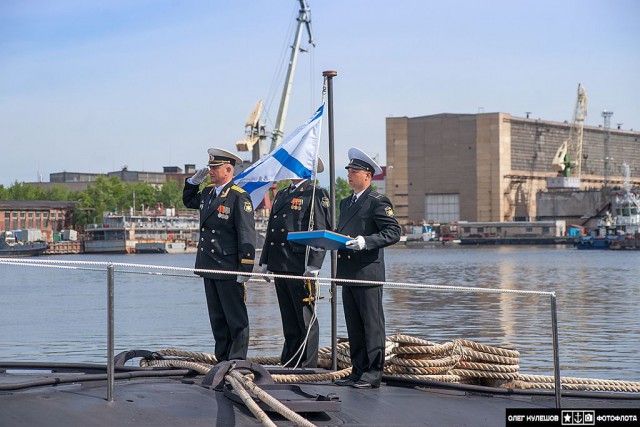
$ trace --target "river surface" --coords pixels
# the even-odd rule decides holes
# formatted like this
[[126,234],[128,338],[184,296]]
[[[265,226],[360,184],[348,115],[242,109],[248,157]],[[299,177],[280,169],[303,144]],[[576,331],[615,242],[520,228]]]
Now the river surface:
[[[561,374],[566,376],[640,381],[640,251],[581,251],[568,247],[475,247],[434,245],[421,247],[395,247],[386,249],[387,281],[557,292]],[[74,270],[0,265],[0,361],[50,361],[106,363],[106,310],[107,276],[105,271]],[[521,373],[553,375],[553,364],[550,300],[548,296],[450,292],[388,288],[385,292],[386,334],[403,333],[442,343],[462,338],[489,345],[519,349]],[[202,280],[183,271],[166,276],[115,272],[115,353],[131,349],[161,350],[169,347],[213,353],[213,340],[208,320]],[[271,284],[257,282],[249,284],[247,297],[251,334],[249,356],[278,356],[282,343],[281,324],[275,293]],[[162,265],[192,268],[195,254],[139,254],[135,255],[76,255],[44,257],[38,259],[91,261]],[[320,288],[325,297],[319,304],[320,347],[329,346],[331,333],[328,286]],[[338,305],[338,336],[347,337],[340,299]],[[330,263],[327,256],[321,275],[329,277]]]

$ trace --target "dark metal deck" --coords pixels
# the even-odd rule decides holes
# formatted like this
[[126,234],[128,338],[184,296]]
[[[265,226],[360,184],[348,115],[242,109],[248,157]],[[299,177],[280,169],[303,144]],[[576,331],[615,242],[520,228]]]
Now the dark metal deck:
[[[191,376],[187,370],[156,370],[136,368],[119,369],[116,375],[113,402],[108,402],[105,367],[97,365],[78,365],[78,370],[69,365],[50,365],[54,372],[37,371],[33,365],[30,370],[16,369],[18,365],[0,364],[0,424],[7,427],[33,425],[74,427],[127,425],[144,426],[254,426],[259,424],[249,410],[225,397],[224,393],[201,386],[203,376]],[[299,384],[306,393],[325,395],[336,394],[341,402],[341,411],[301,414],[316,425],[347,426],[490,426],[505,425],[506,408],[553,408],[555,404],[553,392],[533,392],[529,393],[484,387],[443,385],[438,383],[398,381],[385,377],[386,381],[380,389],[360,390],[347,387],[339,387],[331,383]],[[562,400],[563,408],[640,408],[640,395],[621,393],[565,393]],[[289,421],[278,415],[269,414],[277,425],[293,425]]]

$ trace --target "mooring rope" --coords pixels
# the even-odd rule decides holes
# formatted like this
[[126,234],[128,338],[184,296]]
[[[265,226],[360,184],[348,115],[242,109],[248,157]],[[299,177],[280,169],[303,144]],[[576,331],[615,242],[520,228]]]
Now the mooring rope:
[[276,425],[251,397],[245,389],[239,380],[233,375],[225,375],[225,380],[230,383],[233,388],[238,394],[247,408],[248,408],[261,423],[262,425],[270,427],[276,427]]
[[[418,338],[400,334],[388,336],[385,349],[385,375],[401,378],[456,383],[475,384],[524,389],[554,389],[554,376],[528,375],[520,373],[519,352],[515,350],[481,344],[468,340],[462,339],[440,344]],[[188,368],[200,373],[207,373],[217,362],[214,355],[175,349],[167,349],[154,353],[172,359],[148,360],[140,360],[141,366],[154,366]],[[330,381],[346,377],[352,372],[348,342],[340,342],[337,346],[338,371],[307,374],[293,372],[289,374],[275,374],[271,377],[277,383],[306,383]],[[576,390],[640,392],[640,382],[566,377],[561,377],[561,389]],[[318,367],[331,369],[331,347],[324,347],[319,350],[318,359]],[[249,362],[277,366],[280,362],[279,357],[258,357],[247,358]]]
[[282,404],[281,402],[270,395],[248,378],[243,376],[236,370],[231,370],[225,378],[231,377],[237,381],[248,392],[252,393],[259,399],[281,415],[299,426],[306,427],[314,427],[314,424],[310,422]]

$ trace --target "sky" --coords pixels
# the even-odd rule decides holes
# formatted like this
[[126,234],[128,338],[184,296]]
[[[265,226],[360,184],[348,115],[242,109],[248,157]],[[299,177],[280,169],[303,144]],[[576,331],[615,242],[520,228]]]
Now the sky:
[[[0,185],[49,179],[49,174],[62,171],[104,173],[128,166],[129,170],[162,171],[162,166],[206,165],[208,148],[217,147],[235,151],[235,142],[244,136],[244,124],[258,100],[265,101],[264,123],[271,132],[276,119],[298,8],[298,0],[32,0],[10,1],[0,1]],[[333,79],[336,176],[343,176],[349,147],[359,147],[385,164],[385,117],[422,116],[444,113],[465,114],[497,112],[552,121],[572,121],[579,83],[583,84],[589,96],[586,125],[601,126],[603,109],[613,111],[611,125],[640,131],[640,2],[635,0],[518,0],[444,0],[309,0],[315,48],[310,46],[305,32],[295,76],[284,135],[306,121],[322,101],[323,70],[335,70],[339,74]],[[328,135],[326,118],[321,143],[322,158],[328,159]],[[249,161],[249,153],[239,154]],[[328,173],[320,182],[328,183]]]

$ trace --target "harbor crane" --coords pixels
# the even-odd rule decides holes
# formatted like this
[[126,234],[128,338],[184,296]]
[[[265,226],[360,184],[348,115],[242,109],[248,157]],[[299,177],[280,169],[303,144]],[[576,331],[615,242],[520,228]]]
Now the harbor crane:
[[315,42],[313,38],[311,26],[310,8],[305,0],[299,0],[300,6],[297,18],[297,26],[293,42],[281,98],[278,113],[273,131],[271,137],[271,144],[268,151],[266,145],[267,145],[265,127],[260,124],[260,116],[262,111],[263,105],[262,101],[259,101],[250,116],[245,125],[245,138],[236,143],[236,149],[241,152],[252,151],[252,164],[263,157],[275,148],[281,141],[284,134],[284,129],[292,86],[299,52],[306,51],[300,47],[303,27],[307,30],[310,44],[315,48]]
[[260,120],[263,107],[263,102],[261,99],[256,105],[245,124],[245,137],[241,140],[236,142],[236,149],[240,152],[252,152],[252,163],[260,159],[263,153],[265,154],[267,141],[266,142],[267,137],[264,124],[263,126]]
[[570,177],[572,174],[580,180],[581,174],[584,123],[587,113],[587,94],[583,85],[579,83],[577,93],[577,99],[574,111],[573,120],[570,129],[568,138],[558,149],[552,163],[553,168],[565,177]]
[[299,13],[297,19],[298,23],[293,44],[291,47],[291,54],[288,68],[278,113],[274,130],[273,129],[270,151],[273,151],[280,142],[284,133],[284,127],[295,70],[300,49],[300,41],[303,29],[303,25],[306,28],[309,39],[309,43],[315,48],[315,42],[313,38],[311,26],[310,8],[307,4],[306,0],[299,0],[300,6]]

